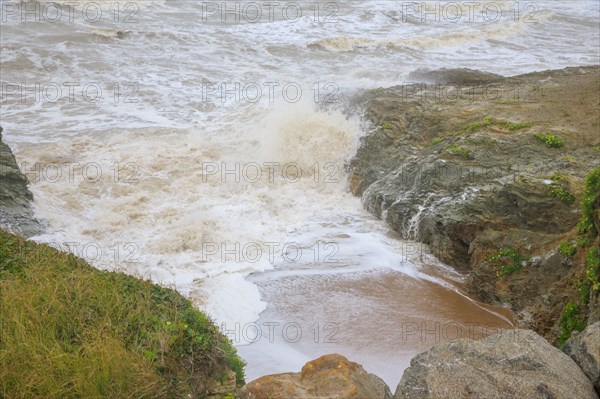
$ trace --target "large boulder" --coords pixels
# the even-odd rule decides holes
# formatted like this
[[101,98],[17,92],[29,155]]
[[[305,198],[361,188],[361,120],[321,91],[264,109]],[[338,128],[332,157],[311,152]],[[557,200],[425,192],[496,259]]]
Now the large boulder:
[[564,345],[563,350],[568,355],[577,363],[594,385],[596,391],[600,396],[600,321],[589,326],[583,331],[572,336]]
[[465,339],[436,346],[412,359],[410,367],[405,371],[393,399],[451,398],[520,399],[524,398],[583,399],[593,399],[597,397],[591,382],[572,359],[531,330],[504,330],[499,334],[477,341]]
[[305,398],[316,399],[320,398],[337,399],[348,399],[352,398],[369,399],[382,399],[391,398],[391,393],[385,382],[378,377],[365,371],[361,365],[355,363],[340,355],[330,354],[309,362],[305,364],[300,373],[289,373],[269,375],[260,378],[249,383],[241,389],[241,399],[286,398],[300,399]]
[[0,128],[0,227],[12,232],[27,236],[31,236],[41,233],[42,227],[34,217],[30,204],[34,197],[28,188],[28,180],[21,172],[13,154],[11,150],[2,140],[2,126]]

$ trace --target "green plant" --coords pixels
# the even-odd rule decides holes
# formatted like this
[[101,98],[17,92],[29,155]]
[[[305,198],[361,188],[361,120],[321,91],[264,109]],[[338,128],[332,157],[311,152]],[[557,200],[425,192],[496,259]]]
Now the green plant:
[[393,125],[391,123],[387,122],[386,122],[382,124],[381,127],[384,130],[391,130],[393,129]]
[[471,150],[467,148],[460,146],[452,146],[448,148],[448,150],[451,154],[459,156],[463,158],[467,159],[471,157]]
[[582,303],[587,304],[589,303],[591,293],[590,290],[590,286],[585,280],[585,278],[583,281],[578,279],[574,281],[574,285],[576,289],[579,293],[582,301]]
[[597,167],[588,174],[582,202],[582,217],[578,223],[578,230],[580,234],[585,234],[594,237],[598,235],[598,232],[594,223],[594,212],[598,212],[598,209],[595,209],[595,203],[600,197],[600,167]]
[[574,256],[577,250],[577,246],[572,244],[573,243],[561,242],[559,248],[559,252],[563,255],[570,257]]
[[445,140],[441,138],[433,138],[430,143],[431,146],[434,146],[443,142]]
[[548,134],[536,133],[534,135],[535,138],[544,143],[547,147],[552,148],[559,148],[564,146],[564,140],[557,136],[552,134]]
[[571,204],[575,202],[575,198],[569,191],[564,188],[560,187],[555,187],[557,188],[552,188],[550,192],[552,196],[553,196],[559,199],[563,202],[567,204]]
[[562,314],[560,318],[560,325],[561,333],[559,337],[559,347],[563,347],[565,342],[570,338],[573,331],[582,331],[586,326],[584,318],[581,316],[581,312],[579,306],[572,302],[568,301],[565,306]]
[[599,145],[592,147],[592,150],[599,152],[600,152],[600,145]]
[[576,243],[578,247],[586,247],[590,244],[590,240],[589,236],[585,235],[581,235],[576,238]]
[[586,255],[586,269],[585,274],[586,280],[590,285],[590,289],[593,293],[600,290],[600,263],[599,248],[595,247],[589,250]]
[[583,280],[578,280],[574,283],[580,295],[584,304],[588,304],[590,299],[591,293],[594,292],[600,291],[600,264],[599,249],[595,247],[589,250],[586,254],[586,266]]
[[512,123],[507,121],[501,120],[494,120],[495,124],[503,127],[512,132],[526,128],[532,127],[532,123],[527,122],[525,123]]
[[509,248],[501,248],[496,254],[489,257],[487,261],[497,264],[497,276],[499,277],[508,275],[517,271],[521,270],[523,266],[523,262],[528,260],[531,258],[528,256],[521,256],[518,252],[513,249]]
[[575,202],[575,197],[569,192],[568,187],[568,180],[565,176],[555,173],[550,178],[551,182],[548,187],[551,195],[556,198],[567,204],[571,204]]

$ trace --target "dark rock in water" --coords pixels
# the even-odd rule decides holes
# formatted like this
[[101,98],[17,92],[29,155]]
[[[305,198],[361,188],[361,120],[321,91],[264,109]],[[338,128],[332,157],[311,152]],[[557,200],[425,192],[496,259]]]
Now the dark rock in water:
[[33,200],[33,196],[27,187],[28,181],[26,177],[21,173],[12,151],[2,140],[2,129],[0,126],[0,180],[2,183],[0,186],[0,227],[14,233],[20,234],[27,237],[42,233],[42,227],[39,222],[35,219],[29,203]]
[[594,385],[596,391],[600,396],[600,322],[596,322],[588,327],[583,331],[575,335],[568,340],[563,347],[563,351],[567,354],[577,363]]
[[287,373],[264,376],[245,385],[241,391],[241,399],[261,399],[265,398],[280,399],[287,398],[304,399],[348,399],[352,398],[363,399],[386,399],[391,398],[391,393],[387,385],[379,377],[368,373],[358,364],[350,361],[341,355],[332,354],[323,356],[305,364],[300,373]]
[[[599,145],[597,109],[600,102],[600,67],[581,67],[495,79],[493,83],[467,87],[436,85],[401,86],[369,91],[357,97],[355,103],[364,108],[366,117],[374,127],[363,137],[355,158],[349,164],[351,191],[360,196],[366,209],[386,222],[405,238],[417,240],[429,245],[432,253],[442,260],[470,274],[467,283],[470,292],[486,302],[508,306],[514,311],[521,326],[533,329],[553,342],[558,336],[558,320],[567,298],[579,298],[572,282],[584,274],[585,262],[582,249],[572,259],[559,253],[559,243],[575,239],[586,175],[600,164],[599,151],[592,149]],[[547,145],[542,139],[547,135],[559,138],[563,145]],[[490,261],[501,249],[510,250],[499,262]]]
[[465,68],[451,69],[444,68],[436,70],[419,69],[410,73],[408,77],[410,81],[417,82],[446,84],[467,85],[483,84],[497,81],[503,78],[501,75]]
[[506,399],[511,398],[594,399],[598,397],[594,391],[592,384],[575,362],[536,333],[530,330],[504,330],[499,334],[477,341],[466,339],[438,345],[412,359],[411,365],[404,373],[393,399],[466,398]]

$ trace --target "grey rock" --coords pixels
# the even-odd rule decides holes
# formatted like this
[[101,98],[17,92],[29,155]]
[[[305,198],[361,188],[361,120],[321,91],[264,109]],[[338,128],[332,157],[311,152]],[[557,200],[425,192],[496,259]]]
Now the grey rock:
[[563,350],[568,355],[577,363],[594,385],[596,391],[600,396],[600,321],[588,326],[584,331],[583,331],[572,336],[564,345]]
[[593,399],[597,397],[592,384],[580,368],[566,355],[551,345],[542,337],[530,330],[503,330],[499,334],[477,341],[466,339],[438,345],[412,359],[411,365],[405,372],[397,388],[394,399],[478,398],[487,399],[510,399],[537,398],[570,399],[574,398]]
[[19,234],[28,237],[41,233],[43,228],[39,221],[35,219],[33,212],[30,205],[33,200],[33,196],[28,187],[28,180],[21,172],[10,148],[2,140],[2,128],[0,128],[0,227],[13,233]]

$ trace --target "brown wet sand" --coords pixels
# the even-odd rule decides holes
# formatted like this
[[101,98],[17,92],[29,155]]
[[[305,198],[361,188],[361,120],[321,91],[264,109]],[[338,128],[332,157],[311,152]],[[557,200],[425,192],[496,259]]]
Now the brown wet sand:
[[256,337],[256,326],[241,326],[239,333],[242,343],[256,342],[239,348],[240,354],[248,360],[247,379],[251,380],[262,375],[299,370],[305,361],[330,353],[339,353],[364,366],[366,370],[380,376],[394,389],[413,356],[428,349],[435,344],[462,338],[480,338],[495,333],[501,328],[513,328],[512,315],[507,309],[494,307],[476,302],[459,292],[461,284],[456,281],[448,287],[391,270],[375,270],[361,273],[297,275],[275,271],[256,275],[249,278],[259,286],[263,300],[269,304],[257,322],[262,336]]

